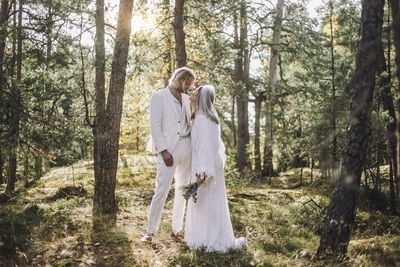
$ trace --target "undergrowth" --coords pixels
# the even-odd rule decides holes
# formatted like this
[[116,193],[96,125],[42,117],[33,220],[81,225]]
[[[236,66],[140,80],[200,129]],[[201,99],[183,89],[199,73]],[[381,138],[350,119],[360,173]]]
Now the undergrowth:
[[[53,169],[41,179],[27,186],[20,185],[14,194],[0,194],[0,266],[145,266],[323,266],[340,264],[335,262],[323,262],[315,260],[314,256],[317,249],[332,186],[320,177],[318,171],[314,169],[314,182],[310,184],[309,169],[304,170],[303,184],[299,186],[299,170],[293,170],[265,180],[252,173],[247,176],[240,176],[229,160],[225,174],[229,207],[235,236],[244,236],[250,245],[246,250],[232,250],[226,253],[208,253],[203,250],[191,251],[185,244],[179,243],[170,237],[172,208],[174,191],[172,186],[165,205],[159,232],[152,244],[142,244],[139,239],[146,233],[148,210],[154,190],[155,162],[151,156],[126,156],[118,171],[116,194],[119,211],[116,217],[111,220],[99,220],[108,223],[106,227],[98,227],[99,219],[92,218],[93,184],[93,168],[90,162],[80,162],[71,167]],[[375,206],[368,204],[368,194],[360,194],[360,201],[365,201],[357,211],[356,222],[349,248],[349,259],[343,264],[352,266],[391,266],[400,264],[400,223],[397,217],[391,215]]]

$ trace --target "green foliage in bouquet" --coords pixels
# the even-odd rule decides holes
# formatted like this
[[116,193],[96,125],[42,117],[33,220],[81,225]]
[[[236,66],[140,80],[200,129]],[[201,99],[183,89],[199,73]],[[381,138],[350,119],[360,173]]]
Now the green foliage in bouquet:
[[192,183],[186,186],[182,186],[181,188],[183,192],[183,195],[186,200],[189,200],[191,196],[196,204],[197,200],[197,193],[198,187],[199,187],[197,183]]

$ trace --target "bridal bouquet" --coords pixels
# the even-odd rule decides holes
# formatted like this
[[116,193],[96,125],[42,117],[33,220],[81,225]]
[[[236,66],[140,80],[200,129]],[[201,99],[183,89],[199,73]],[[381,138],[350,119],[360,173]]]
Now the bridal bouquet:
[[213,182],[214,178],[213,176],[208,177],[204,172],[202,175],[200,175],[196,174],[198,182],[200,178],[201,177],[203,178],[203,182],[199,185],[197,181],[186,186],[182,186],[183,195],[186,200],[188,200],[192,197],[194,202],[196,203],[197,201],[197,193],[198,189],[201,184],[209,185]]

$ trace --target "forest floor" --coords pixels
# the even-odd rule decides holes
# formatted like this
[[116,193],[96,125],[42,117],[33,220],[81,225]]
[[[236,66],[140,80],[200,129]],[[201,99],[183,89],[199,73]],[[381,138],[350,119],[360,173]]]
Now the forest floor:
[[[0,266],[203,266],[334,266],[340,263],[320,261],[313,259],[318,246],[324,211],[329,201],[332,188],[314,169],[314,182],[310,184],[310,169],[303,169],[304,185],[299,185],[299,170],[293,170],[272,178],[270,183],[255,182],[250,179],[242,179],[233,171],[226,171],[227,192],[234,231],[236,236],[245,236],[249,244],[248,250],[233,250],[226,253],[207,253],[203,251],[191,252],[186,245],[176,242],[171,236],[171,214],[174,190],[170,191],[164,211],[159,233],[152,244],[142,244],[139,239],[146,233],[147,214],[154,188],[155,164],[153,157],[135,156],[126,156],[118,171],[116,196],[119,208],[115,226],[105,228],[94,227],[91,209],[94,183],[92,163],[83,161],[68,167],[54,168],[38,181],[19,186],[13,195],[0,194]],[[371,202],[366,193],[361,191],[355,226],[349,248],[349,258],[339,265],[352,266],[400,266],[400,219],[391,215],[376,206],[386,199],[377,197]]]

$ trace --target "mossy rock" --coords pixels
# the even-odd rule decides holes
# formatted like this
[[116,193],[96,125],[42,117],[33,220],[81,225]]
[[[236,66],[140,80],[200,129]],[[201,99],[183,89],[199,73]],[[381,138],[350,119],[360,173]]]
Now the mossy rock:
[[47,201],[55,201],[59,199],[65,198],[68,199],[74,197],[82,197],[86,195],[87,191],[81,186],[68,186],[60,188],[52,197],[47,198]]

